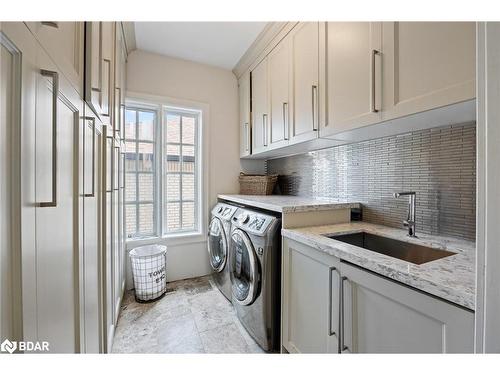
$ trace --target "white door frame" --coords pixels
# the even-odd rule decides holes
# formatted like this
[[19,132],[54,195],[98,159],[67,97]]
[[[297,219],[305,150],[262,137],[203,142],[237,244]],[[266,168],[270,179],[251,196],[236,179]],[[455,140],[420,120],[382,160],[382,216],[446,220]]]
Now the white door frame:
[[476,352],[500,353],[500,295],[497,290],[500,283],[500,273],[498,269],[500,262],[500,233],[498,225],[498,218],[500,210],[500,196],[499,192],[500,180],[500,153],[497,148],[500,143],[500,108],[498,104],[500,100],[500,22],[478,22],[477,27],[477,208],[477,223],[476,244],[477,248],[476,267],[476,322],[475,326],[476,338]]

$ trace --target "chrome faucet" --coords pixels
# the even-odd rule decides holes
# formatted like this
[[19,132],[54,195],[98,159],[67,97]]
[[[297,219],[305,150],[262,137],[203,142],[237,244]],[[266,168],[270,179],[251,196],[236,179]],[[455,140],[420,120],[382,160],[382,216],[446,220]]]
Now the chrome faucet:
[[407,220],[403,221],[403,225],[408,228],[408,236],[416,237],[415,231],[416,215],[416,192],[397,192],[392,195],[396,198],[398,198],[401,196],[409,196],[408,209],[408,215]]

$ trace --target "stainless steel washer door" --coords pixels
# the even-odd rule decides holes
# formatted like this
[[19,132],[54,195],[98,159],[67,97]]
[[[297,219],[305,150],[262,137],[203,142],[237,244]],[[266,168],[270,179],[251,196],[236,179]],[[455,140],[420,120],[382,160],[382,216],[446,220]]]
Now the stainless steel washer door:
[[232,288],[232,293],[237,302],[242,305],[248,305],[254,302],[258,292],[259,272],[258,261],[252,244],[246,233],[239,229],[235,229],[231,235],[231,258],[230,273]]
[[208,250],[210,263],[213,270],[217,272],[221,272],[226,264],[227,257],[228,253],[227,248],[227,239],[223,227],[222,223],[220,219],[215,217],[212,220],[209,227],[208,240]]

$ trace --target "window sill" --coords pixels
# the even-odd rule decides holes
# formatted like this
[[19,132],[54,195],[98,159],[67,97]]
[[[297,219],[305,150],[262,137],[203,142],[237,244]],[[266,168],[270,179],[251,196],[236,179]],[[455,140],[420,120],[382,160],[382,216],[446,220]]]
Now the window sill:
[[141,238],[134,238],[126,240],[126,246],[127,250],[139,246],[157,244],[169,246],[173,246],[190,244],[206,242],[207,238],[205,233],[195,232],[185,233],[174,234],[162,236]]

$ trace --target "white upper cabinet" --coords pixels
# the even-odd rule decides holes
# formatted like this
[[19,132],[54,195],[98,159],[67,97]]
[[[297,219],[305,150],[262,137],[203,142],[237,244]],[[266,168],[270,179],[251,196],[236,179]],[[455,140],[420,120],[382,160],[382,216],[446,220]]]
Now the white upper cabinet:
[[326,116],[326,121],[321,130],[321,136],[330,135],[381,121],[381,73],[382,53],[381,48],[382,28],[381,23],[367,22],[327,22],[326,27],[326,50],[325,54],[326,62]]
[[250,75],[247,71],[238,81],[239,95],[239,106],[240,110],[239,117],[240,147],[240,156],[242,157],[250,155],[251,151],[250,126]]
[[268,62],[266,58],[263,61],[259,63],[251,73],[252,97],[252,153],[258,153],[268,149],[269,137],[269,123],[268,74]]
[[290,143],[297,143],[318,137],[319,116],[319,23],[315,22],[300,23],[291,31],[290,40],[292,52],[292,59],[291,63],[293,92],[292,99],[290,104],[293,109],[293,115],[290,138]]
[[269,148],[272,149],[287,146],[290,135],[290,114],[291,110],[290,103],[290,88],[291,84],[290,69],[290,62],[291,58],[290,51],[290,39],[287,38],[275,47],[268,56],[269,82],[270,112],[269,118],[270,122],[269,129]]
[[83,94],[84,62],[83,64],[84,22],[59,22],[27,22],[26,24],[36,38],[45,49],[65,76],[75,88],[79,94]]
[[102,39],[101,22],[86,22],[85,27],[85,80],[84,84],[85,88],[85,100],[96,114],[101,115],[101,102],[100,97],[102,88],[101,77],[101,41]]
[[457,122],[472,121],[475,116],[471,99],[475,99],[475,23],[471,22],[300,22],[295,24],[289,24],[259,56],[261,63],[254,62],[251,69],[252,143],[249,148],[242,137],[242,147],[250,149],[250,154],[241,152],[242,156],[272,157],[307,151],[342,143],[358,141]]
[[110,124],[110,118],[113,105],[112,98],[113,97],[112,90],[114,84],[113,80],[114,68],[114,58],[113,54],[114,50],[114,34],[113,27],[114,23],[110,22],[101,22],[101,32],[102,36],[101,43],[101,54],[102,58],[101,65],[101,93],[100,97],[101,115],[106,124]]
[[113,119],[115,135],[120,139],[124,139],[124,104],[125,88],[126,60],[127,56],[121,22],[116,22],[114,27],[115,37],[115,53],[114,60],[115,64],[114,73],[114,98]]
[[384,86],[383,120],[391,119],[475,98],[475,22],[392,22],[383,24]]
[[112,90],[114,69],[113,64],[113,22],[86,22],[85,31],[86,35],[85,62],[86,77],[85,82],[85,100],[96,114],[100,117],[104,124],[110,124],[110,118],[113,105],[112,102],[113,95]]

